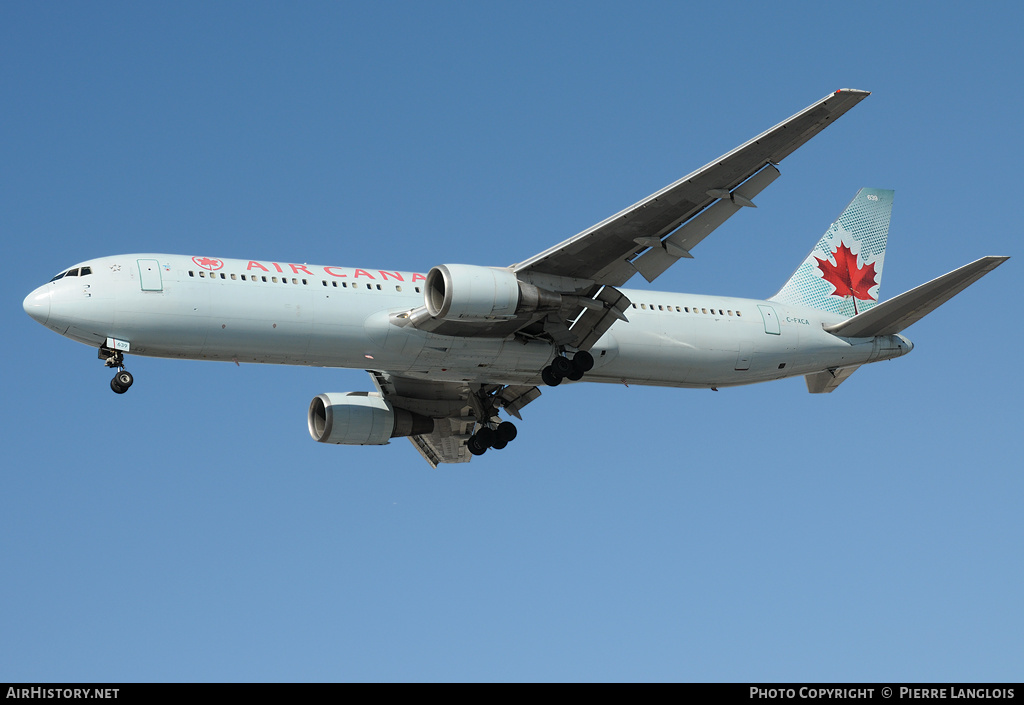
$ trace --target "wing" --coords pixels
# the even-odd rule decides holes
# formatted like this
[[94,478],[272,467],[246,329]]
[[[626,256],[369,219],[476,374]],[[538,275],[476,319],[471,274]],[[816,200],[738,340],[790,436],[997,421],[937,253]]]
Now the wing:
[[432,467],[436,468],[438,464],[469,462],[472,456],[467,447],[467,442],[476,429],[478,418],[498,422],[497,410],[500,406],[508,413],[520,419],[519,409],[540,396],[540,390],[534,386],[470,385],[465,383],[422,380],[397,376],[381,371],[369,371],[378,390],[393,406],[434,419],[433,433],[408,436],[411,442]]
[[[728,216],[711,218],[704,228],[693,228],[677,239],[668,236],[713,204],[727,203],[731,214],[743,206],[752,206],[751,198],[775,178],[779,172],[769,166],[777,164],[870,94],[866,91],[843,89],[831,94],[703,167],[620,212],[565,241],[512,267],[515,272],[532,272],[590,280],[605,286],[621,286],[644,266],[633,259],[646,250],[662,250],[673,262],[686,254]],[[759,173],[764,174],[746,190],[740,186]]]
[[742,207],[754,207],[752,199],[779,175],[776,165],[870,94],[865,91],[842,89],[829,95],[735,149],[637,203],[552,248],[508,268],[521,283],[558,295],[557,305],[532,310],[527,314],[494,321],[441,321],[424,306],[393,318],[396,325],[410,325],[439,334],[469,337],[502,337],[513,335],[549,341],[555,345],[588,350],[616,320],[624,320],[630,301],[616,289],[638,272],[651,282],[680,258],[691,258],[690,251],[716,228]]

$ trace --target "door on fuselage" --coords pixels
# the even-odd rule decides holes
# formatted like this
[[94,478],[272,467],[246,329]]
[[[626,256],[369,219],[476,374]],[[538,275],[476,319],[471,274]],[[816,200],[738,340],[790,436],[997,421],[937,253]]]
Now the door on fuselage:
[[162,276],[159,263],[156,259],[137,259],[140,276],[140,283],[142,291],[162,291]]
[[778,317],[773,307],[766,305],[757,305],[763,319],[766,334],[781,335],[781,330]]

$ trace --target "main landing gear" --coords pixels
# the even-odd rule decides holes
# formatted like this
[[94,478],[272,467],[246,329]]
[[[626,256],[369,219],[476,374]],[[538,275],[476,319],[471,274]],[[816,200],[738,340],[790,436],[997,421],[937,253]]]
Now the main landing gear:
[[110,368],[117,368],[118,370],[111,381],[110,386],[113,391],[118,394],[124,394],[132,385],[134,380],[132,374],[124,369],[124,356],[122,352],[116,350],[112,350],[104,345],[99,348],[98,358],[104,361],[106,366]]
[[498,450],[505,448],[517,435],[517,428],[512,422],[502,422],[493,427],[493,424],[483,426],[467,440],[467,447],[472,455],[482,455],[489,447]]
[[594,365],[594,358],[588,351],[578,351],[571,360],[561,355],[555,357],[551,364],[543,368],[541,376],[545,384],[549,386],[556,386],[566,379],[573,381],[579,381]]

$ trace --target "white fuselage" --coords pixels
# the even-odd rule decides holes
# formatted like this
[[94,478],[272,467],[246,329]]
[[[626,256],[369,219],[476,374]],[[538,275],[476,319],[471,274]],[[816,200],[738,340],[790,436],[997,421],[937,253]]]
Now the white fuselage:
[[[131,254],[94,259],[76,266],[89,268],[88,276],[67,276],[40,287],[25,299],[25,309],[37,320],[62,335],[98,348],[109,339],[128,342],[131,354],[159,357],[384,370],[404,377],[497,384],[540,384],[540,371],[557,353],[548,342],[438,335],[395,323],[391,316],[423,306],[424,275],[411,272],[151,254]],[[627,321],[617,321],[591,350],[596,362],[585,381],[688,387],[713,387],[755,383],[905,355],[914,346],[900,335],[860,339],[841,339],[822,330],[845,319],[835,314],[773,302],[713,296],[620,289],[633,303],[626,311]]]

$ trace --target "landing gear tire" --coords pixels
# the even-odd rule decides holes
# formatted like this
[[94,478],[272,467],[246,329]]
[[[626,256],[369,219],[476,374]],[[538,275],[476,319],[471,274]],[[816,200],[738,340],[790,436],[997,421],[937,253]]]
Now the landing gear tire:
[[584,375],[584,371],[578,369],[574,367],[565,377],[571,381],[579,381]]
[[486,451],[488,447],[481,445],[476,435],[470,437],[467,443],[467,448],[472,455],[478,456],[483,455]]
[[478,444],[485,448],[492,447],[496,437],[495,432],[491,429],[487,427],[483,427],[475,434]]
[[560,376],[565,378],[574,369],[571,361],[564,357],[559,356],[554,358],[551,364],[552,370]]
[[133,376],[127,371],[122,369],[116,373],[110,384],[111,389],[118,394],[123,394],[133,385]]
[[498,448],[497,442],[507,444],[516,438],[518,432],[516,426],[510,422],[501,422],[495,430],[496,442],[492,444],[492,447]]
[[593,369],[595,362],[593,355],[586,351],[579,351],[574,356],[572,360],[573,367],[579,370],[580,372],[585,373]]
[[508,443],[507,441],[497,440],[490,446],[496,450],[500,450],[506,447]]
[[562,382],[563,376],[554,371],[550,365],[543,368],[541,375],[543,382],[548,386],[552,387],[557,386]]

